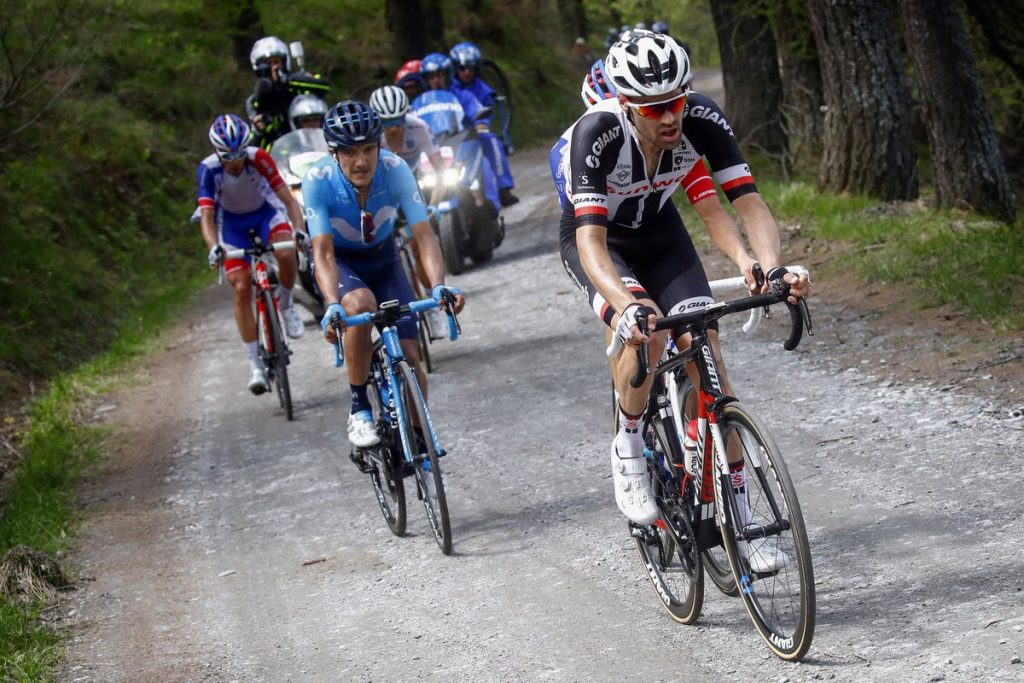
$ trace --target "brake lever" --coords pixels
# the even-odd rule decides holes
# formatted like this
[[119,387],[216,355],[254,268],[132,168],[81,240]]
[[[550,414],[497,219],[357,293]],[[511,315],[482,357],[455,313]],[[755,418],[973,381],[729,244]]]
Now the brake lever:
[[335,367],[342,367],[344,363],[343,338],[343,334],[339,319],[336,315],[331,321],[330,324],[336,336],[335,351]]

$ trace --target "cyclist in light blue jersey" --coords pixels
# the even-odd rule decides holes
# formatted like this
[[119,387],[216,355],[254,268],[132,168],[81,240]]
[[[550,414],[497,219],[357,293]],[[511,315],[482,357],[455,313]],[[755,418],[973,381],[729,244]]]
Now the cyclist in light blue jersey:
[[[344,101],[334,106],[326,115],[322,129],[331,152],[309,170],[301,183],[307,223],[312,238],[316,281],[323,296],[326,312],[321,324],[328,342],[336,342],[330,321],[377,310],[378,302],[396,300],[405,305],[415,297],[399,260],[394,236],[395,220],[401,208],[419,245],[423,266],[430,280],[433,297],[442,303],[445,291],[443,259],[438,242],[428,223],[427,210],[408,165],[401,158],[379,147],[383,124],[378,114],[362,101]],[[348,422],[348,439],[356,447],[369,447],[379,442],[366,389],[372,349],[370,326],[357,326],[344,334],[344,348],[353,403]],[[426,377],[420,366],[417,345],[417,321],[408,315],[397,323],[403,351],[414,364],[425,394],[427,388]],[[456,312],[461,311],[464,301],[462,294],[456,295]]]

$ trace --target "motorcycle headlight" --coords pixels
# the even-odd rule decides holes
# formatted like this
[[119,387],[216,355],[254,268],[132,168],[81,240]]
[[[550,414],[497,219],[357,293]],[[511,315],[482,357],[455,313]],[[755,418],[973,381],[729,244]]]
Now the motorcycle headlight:
[[423,175],[420,184],[425,188],[431,189],[435,187],[437,183],[437,178],[436,174],[432,173],[428,173]]
[[480,184],[478,180],[474,179],[470,186],[471,190],[475,191],[480,189]]
[[449,186],[454,186],[458,181],[458,173],[457,169],[453,168],[448,168],[444,170],[443,179],[444,185]]

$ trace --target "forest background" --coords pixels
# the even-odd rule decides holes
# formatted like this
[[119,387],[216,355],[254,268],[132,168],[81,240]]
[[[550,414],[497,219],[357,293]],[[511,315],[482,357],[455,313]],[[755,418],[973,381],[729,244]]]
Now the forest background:
[[[304,43],[307,65],[330,82],[334,101],[386,84],[404,61],[471,39],[508,74],[514,108],[512,136],[517,149],[549,145],[582,111],[579,82],[593,57],[603,56],[609,28],[661,20],[688,47],[694,69],[722,68],[727,116],[755,169],[759,186],[779,219],[820,240],[853,245],[828,274],[852,284],[877,278],[906,283],[925,306],[950,302],[993,330],[1024,329],[1024,225],[1018,217],[1024,182],[1024,5],[996,1],[740,0],[293,0],[285,4],[260,1],[2,0],[0,12],[0,371],[0,554],[20,543],[60,557],[74,524],[74,480],[95,441],[74,422],[87,376],[130,358],[209,278],[202,239],[188,220],[194,206],[196,164],[210,152],[206,132],[215,114],[241,111],[254,82],[247,55],[254,40],[266,34]],[[29,680],[56,656],[51,632],[37,627],[38,604],[24,609],[0,598],[0,672]]]

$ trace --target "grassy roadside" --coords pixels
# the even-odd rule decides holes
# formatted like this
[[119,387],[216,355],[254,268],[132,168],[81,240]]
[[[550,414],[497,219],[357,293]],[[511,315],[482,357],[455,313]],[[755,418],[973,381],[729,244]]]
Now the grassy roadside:
[[[850,245],[840,262],[826,262],[817,268],[816,276],[849,278],[851,282],[874,280],[906,286],[921,309],[950,303],[998,332],[1024,330],[1024,218],[1009,226],[965,211],[938,211],[928,208],[923,201],[886,203],[868,197],[819,193],[812,181],[787,181],[758,177],[758,188],[785,233],[810,245],[810,250],[840,242]],[[700,220],[684,199],[679,205],[688,226],[700,226]],[[697,230],[698,240],[711,244],[705,232]]]
[[[85,424],[81,410],[93,396],[111,390],[120,380],[120,372],[150,349],[158,332],[171,324],[176,314],[198,289],[209,282],[209,275],[205,273],[172,283],[140,304],[119,327],[115,343],[104,353],[73,371],[58,376],[41,397],[30,406],[25,434],[19,435],[22,459],[5,497],[0,523],[0,557],[13,546],[24,544],[58,559],[66,553],[73,539],[77,519],[76,500],[76,482],[83,470],[98,459],[103,446],[104,430]],[[64,634],[49,628],[41,617],[46,606],[39,603],[24,605],[0,597],[0,676],[5,680],[28,681],[47,680],[60,659]]]

